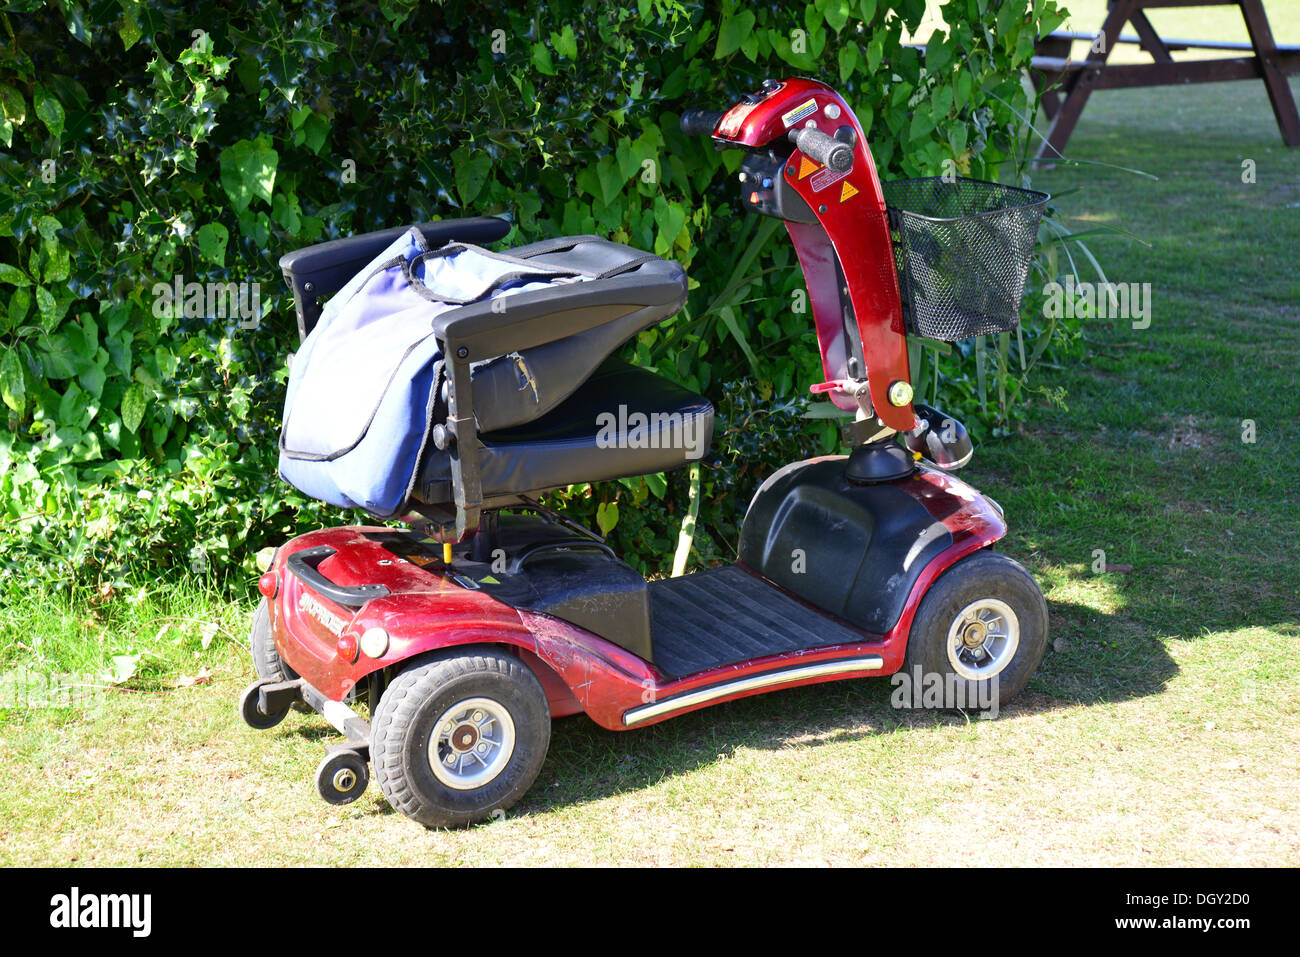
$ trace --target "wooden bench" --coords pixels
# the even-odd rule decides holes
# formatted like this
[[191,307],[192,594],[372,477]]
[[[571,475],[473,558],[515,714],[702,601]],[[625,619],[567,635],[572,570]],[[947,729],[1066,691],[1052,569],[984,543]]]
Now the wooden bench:
[[[1114,0],[1098,35],[1061,31],[1040,38],[1030,70],[1041,95],[1044,110],[1051,123],[1047,136],[1038,153],[1036,162],[1050,162],[1060,156],[1093,90],[1249,79],[1263,79],[1284,142],[1289,146],[1300,146],[1300,118],[1286,76],[1300,74],[1300,46],[1278,46],[1274,41],[1261,0]],[[1172,39],[1161,38],[1145,15],[1146,8],[1221,6],[1239,6],[1250,37],[1250,43]],[[1107,64],[1110,51],[1119,43],[1136,44],[1153,58],[1151,63]],[[1174,61],[1170,51],[1201,49],[1254,53],[1250,56]],[[1089,54],[1080,61],[1069,57],[1073,42],[1089,42]],[[1133,25],[1137,36],[1120,34],[1126,22]]]

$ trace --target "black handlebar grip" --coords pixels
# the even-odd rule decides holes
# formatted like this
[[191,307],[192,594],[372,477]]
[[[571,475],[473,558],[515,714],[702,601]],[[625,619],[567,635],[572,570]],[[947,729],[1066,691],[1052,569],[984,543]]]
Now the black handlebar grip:
[[716,110],[689,109],[682,114],[680,124],[681,131],[688,135],[711,135],[720,120],[726,111]]
[[846,172],[853,166],[853,148],[850,144],[832,137],[814,128],[804,128],[790,131],[789,138],[801,152],[825,166],[837,172]]

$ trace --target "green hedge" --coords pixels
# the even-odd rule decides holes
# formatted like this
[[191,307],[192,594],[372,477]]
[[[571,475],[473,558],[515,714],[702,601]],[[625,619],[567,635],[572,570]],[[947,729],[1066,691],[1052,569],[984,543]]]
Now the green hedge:
[[[789,243],[771,240],[777,224],[740,214],[730,177],[741,157],[680,135],[676,117],[688,106],[722,107],[769,76],[814,75],[842,89],[862,120],[882,176],[936,175],[950,168],[980,178],[1011,175],[1032,105],[1021,76],[1036,37],[1064,19],[1053,1],[951,0],[924,50],[903,43],[924,15],[924,0],[701,5],[657,0],[628,5],[558,0],[530,13],[502,3],[174,3],[168,2],[10,3],[0,15],[0,168],[0,517],[0,572],[11,584],[35,577],[94,585],[179,569],[247,577],[257,549],[318,524],[358,519],[305,500],[277,480],[275,452],[287,354],[297,345],[291,308],[275,264],[280,254],[317,241],[406,222],[485,213],[510,217],[513,241],[590,231],[680,260],[693,280],[689,307],[628,347],[635,360],[715,397],[723,414],[716,469],[705,469],[698,558],[725,556],[749,490],[773,460],[834,447],[830,421],[800,418],[807,386],[822,377],[810,319],[793,308],[804,286]],[[687,478],[676,474],[571,491],[559,499],[609,530],[642,568],[664,568],[676,539]],[[981,346],[979,394],[966,364],[946,359],[939,382],[945,398],[981,432],[1007,426],[1021,381],[1006,362],[1005,342],[986,347],[1003,401],[990,401]],[[258,284],[261,317],[170,307],[161,292],[186,281]]]

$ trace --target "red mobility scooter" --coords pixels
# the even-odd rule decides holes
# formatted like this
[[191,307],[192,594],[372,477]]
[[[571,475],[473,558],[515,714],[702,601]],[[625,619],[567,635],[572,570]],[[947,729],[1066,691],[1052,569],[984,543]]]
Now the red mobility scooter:
[[[292,709],[317,711],[343,734],[316,772],[320,796],[337,804],[357,799],[373,774],[390,805],[426,826],[469,825],[508,807],[526,792],[544,764],[553,718],[583,713],[608,730],[634,729],[748,695],[905,669],[968,686],[968,700],[1008,701],[1039,665],[1048,638],[1046,602],[1029,572],[989,548],[1007,532],[1000,506],[950,474],[972,455],[965,429],[941,412],[911,401],[907,334],[951,341],[1015,325],[1045,194],[980,181],[927,179],[881,184],[857,119],[837,91],[817,81],[772,79],[724,112],[688,111],[682,130],[712,137],[717,148],[744,149],[740,199],[750,211],[784,220],[805,275],[826,379],[811,387],[853,417],[843,430],[849,453],[790,463],[767,477],[747,508],[734,565],[648,582],[596,535],[538,503],[546,490],[672,469],[704,455],[715,413],[707,399],[610,356],[629,338],[680,310],[688,284],[679,264],[591,236],[566,237],[509,250],[502,261],[564,273],[569,281],[522,287],[508,300],[441,301],[419,322],[436,344],[438,375],[419,391],[423,439],[397,515],[406,525],[342,527],[308,533],[280,546],[264,576],[251,639],[259,679],[241,696],[240,713],[253,728],[272,728]],[[305,340],[323,323],[321,300],[338,292],[403,231],[389,230],[313,246],[282,258]],[[448,251],[504,238],[508,224],[489,217],[417,226],[427,263]]]

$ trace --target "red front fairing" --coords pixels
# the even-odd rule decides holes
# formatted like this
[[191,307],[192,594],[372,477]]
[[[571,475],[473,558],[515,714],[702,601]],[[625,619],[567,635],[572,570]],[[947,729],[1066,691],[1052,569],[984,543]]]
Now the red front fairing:
[[[422,567],[395,554],[366,535],[386,531],[378,528],[342,527],[306,534],[280,548],[270,570],[278,589],[269,603],[276,647],[290,667],[330,699],[339,700],[370,673],[446,647],[489,644],[513,648],[541,679],[556,717],[583,711],[604,728],[625,730],[624,715],[633,708],[740,677],[823,661],[880,655],[883,667],[860,674],[889,675],[901,667],[907,636],[920,599],[936,577],[957,560],[1001,538],[1007,529],[998,511],[976,491],[948,474],[922,467],[913,476],[895,484],[914,497],[952,535],[952,544],[929,563],[914,585],[899,621],[884,635],[863,634],[862,643],[772,655],[677,678],[669,678],[651,664],[608,641],[564,620],[516,609],[446,578],[439,562]],[[324,544],[337,551],[319,564],[319,572],[339,586],[382,584],[392,594],[372,600],[354,612],[310,590],[286,567],[287,558],[296,551]],[[358,637],[372,627],[383,627],[391,637],[387,653],[377,660],[360,651],[355,662],[344,661],[337,650],[337,636],[331,627]],[[759,691],[744,691],[642,722],[639,726]],[[793,687],[860,675],[844,674],[787,682],[777,687]]]
[[[786,223],[805,274],[827,382],[846,379],[847,351],[840,318],[841,297],[833,262],[838,255],[857,324],[874,410],[884,424],[900,432],[912,429],[916,421],[910,402],[898,407],[889,401],[889,387],[898,380],[910,384],[907,342],[893,249],[882,191],[865,135],[855,115],[837,92],[819,81],[790,78],[756,103],[738,102],[720,121],[714,133],[716,140],[750,148],[762,148],[784,140],[791,130],[813,126],[830,136],[846,125],[855,133],[853,166],[844,174],[824,167],[795,149],[783,171],[784,178],[816,214],[818,223]],[[832,391],[828,395],[840,409],[855,410],[856,402],[845,393]]]

